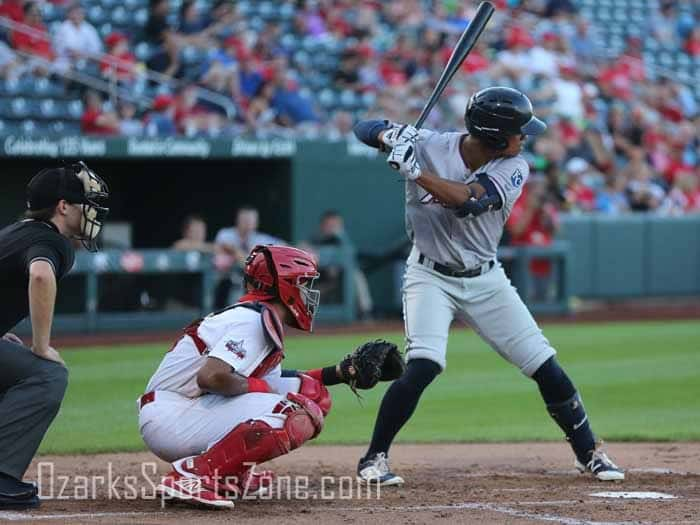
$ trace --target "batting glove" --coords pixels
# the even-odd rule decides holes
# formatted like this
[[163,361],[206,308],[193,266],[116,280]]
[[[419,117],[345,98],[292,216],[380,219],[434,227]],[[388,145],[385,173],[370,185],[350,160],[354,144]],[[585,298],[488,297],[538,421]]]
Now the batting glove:
[[415,155],[415,147],[413,142],[399,142],[392,150],[387,159],[388,164],[394,169],[398,170],[406,179],[414,181],[421,176],[421,169],[419,164]]
[[393,149],[399,142],[415,142],[418,136],[418,130],[414,127],[410,125],[406,125],[391,123],[392,127],[386,130],[383,134],[381,141],[388,147]]

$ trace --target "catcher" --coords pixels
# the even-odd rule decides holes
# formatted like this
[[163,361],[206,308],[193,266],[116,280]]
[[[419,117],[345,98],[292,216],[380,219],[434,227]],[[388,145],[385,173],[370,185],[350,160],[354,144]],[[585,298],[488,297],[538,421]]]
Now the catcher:
[[161,495],[211,507],[232,507],[234,498],[262,493],[270,484],[272,473],[253,471],[254,466],[290,452],[320,433],[331,406],[331,397],[325,386],[347,383],[353,390],[371,388],[380,380],[396,379],[404,372],[404,362],[396,346],[383,340],[366,343],[338,364],[301,373],[293,370],[282,370],[284,324],[311,332],[320,293],[312,287],[319,274],[316,263],[310,254],[296,248],[279,246],[256,246],[247,259],[244,272],[246,293],[236,304],[191,323],[164,358],[138,402],[140,432],[145,443],[154,454],[172,464],[172,470],[162,480],[156,491]]

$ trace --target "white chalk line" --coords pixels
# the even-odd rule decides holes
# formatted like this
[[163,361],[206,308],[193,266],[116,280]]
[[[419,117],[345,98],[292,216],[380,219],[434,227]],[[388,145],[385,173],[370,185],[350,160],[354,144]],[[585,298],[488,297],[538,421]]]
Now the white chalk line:
[[122,517],[151,516],[159,513],[152,512],[110,512],[88,513],[43,514],[35,514],[18,512],[4,511],[0,511],[0,521],[28,521],[51,520],[56,520],[80,518],[85,519],[95,519],[111,517]]
[[334,511],[356,512],[367,511],[409,512],[432,511],[467,510],[482,510],[495,512],[515,517],[550,522],[559,523],[563,525],[628,525],[637,524],[640,522],[599,522],[566,517],[547,513],[532,513],[527,511],[515,509],[507,506],[489,503],[471,503],[466,502],[457,504],[432,505],[420,506],[396,506],[379,508],[375,507],[362,507],[334,509]]
[[[577,504],[600,504],[600,500],[551,500],[549,501],[520,501],[512,502],[509,506],[492,503],[465,502],[461,503],[433,505],[377,507],[373,506],[357,507],[333,508],[334,511],[349,512],[365,512],[370,511],[403,512],[438,511],[459,510],[482,510],[495,512],[521,518],[559,523],[563,525],[630,525],[640,523],[635,521],[602,522],[573,518],[547,513],[540,514],[516,509],[511,506],[561,506]],[[6,511],[0,511],[0,521],[27,521],[60,520],[80,518],[85,519],[97,519],[115,517],[154,517],[165,512],[110,512],[88,513],[40,514],[36,514]],[[674,521],[663,523],[679,525],[698,522]],[[700,498],[683,498],[687,501],[700,501]],[[613,499],[605,503],[618,503],[622,501]]]

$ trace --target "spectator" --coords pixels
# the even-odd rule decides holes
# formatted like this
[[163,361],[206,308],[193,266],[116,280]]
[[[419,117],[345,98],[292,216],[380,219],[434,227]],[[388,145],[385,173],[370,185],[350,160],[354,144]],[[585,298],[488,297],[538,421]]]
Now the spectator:
[[358,71],[360,63],[358,55],[353,50],[347,50],[341,58],[339,68],[335,71],[333,80],[336,88],[341,89],[359,90],[361,86],[360,83],[360,77]]
[[136,61],[136,57],[129,49],[129,42],[127,37],[123,33],[117,32],[111,32],[105,39],[105,43],[107,47],[107,52],[101,61],[100,68],[103,76],[111,80],[126,83],[133,81],[135,77]]
[[13,33],[12,38],[13,46],[17,51],[51,61],[55,56],[47,29],[43,22],[39,5],[31,1],[24,4],[24,23],[28,28],[28,32],[17,28]]
[[120,123],[119,118],[115,112],[104,108],[101,95],[97,91],[88,90],[85,96],[85,109],[81,119],[81,130],[83,134],[104,135],[115,135],[119,133],[120,127]]
[[[355,250],[353,245],[346,233],[344,225],[344,220],[341,214],[334,210],[327,210],[322,214],[317,234],[309,241],[313,248],[317,249],[324,246],[344,247],[352,251],[353,255]],[[319,290],[321,289],[328,303],[338,302],[342,301],[342,266],[320,266]],[[372,319],[373,302],[366,276],[358,266],[352,274],[358,313],[361,320],[368,320]]]
[[55,36],[56,49],[59,56],[63,57],[72,62],[85,56],[96,55],[102,52],[102,43],[96,29],[89,23],[85,19],[85,13],[82,7],[77,2],[68,7],[67,12],[67,19],[61,23]]
[[118,109],[120,122],[119,125],[120,134],[127,137],[134,137],[143,136],[144,128],[143,122],[136,117],[136,107],[131,101],[122,100],[119,104]]
[[695,26],[690,33],[686,41],[684,46],[684,50],[690,55],[694,57],[700,56],[700,26]]
[[657,12],[652,14],[648,23],[648,32],[652,37],[663,45],[669,47],[677,47],[678,43],[678,19],[675,4],[675,0],[662,0]]
[[264,83],[263,77],[250,51],[243,46],[237,47],[237,57],[239,65],[239,83],[241,96],[250,99],[258,93],[261,85]]
[[180,60],[179,55],[182,44],[178,34],[169,23],[167,19],[170,7],[169,0],[150,0],[149,13],[149,17],[144,29],[144,34],[147,40],[153,45],[157,47],[156,51],[152,54],[147,63],[149,68],[156,70],[168,76],[176,76],[180,67]]
[[197,34],[205,30],[209,25],[207,17],[198,9],[197,4],[194,0],[184,0],[180,6],[179,17],[179,22],[178,29],[180,33],[187,35],[192,35]]
[[5,79],[16,79],[24,72],[25,68],[23,61],[16,54],[4,41],[0,40],[0,78]]
[[250,102],[246,116],[246,121],[250,130],[254,132],[266,131],[277,127],[277,119],[278,115],[272,104],[275,92],[272,84],[268,82],[260,85],[258,91]]
[[600,36],[595,33],[588,20],[580,16],[576,22],[576,31],[570,41],[573,52],[579,63],[592,65],[595,60],[602,55],[600,44],[602,40]]
[[346,111],[336,111],[330,120],[328,128],[324,134],[324,136],[327,140],[332,141],[355,140],[354,135],[352,130],[353,126],[353,119],[352,114]]
[[[166,289],[162,290],[162,296],[166,297],[166,310],[180,310],[184,308],[202,308],[202,279],[192,274],[176,274],[165,278],[165,285]],[[176,251],[199,252],[203,254],[213,254],[215,245],[206,241],[207,233],[207,224],[201,216],[193,214],[185,218],[182,225],[182,237],[175,242],[172,247]]]
[[174,98],[168,94],[162,94],[155,97],[152,107],[152,111],[148,114],[145,120],[145,129],[146,135],[150,137],[163,136],[173,136],[177,134],[177,129],[174,118],[175,114]]
[[198,251],[204,253],[214,253],[214,244],[206,241],[207,235],[207,226],[203,217],[199,215],[193,214],[187,216],[183,222],[182,231],[182,237],[175,242],[171,248],[182,251]]
[[641,148],[632,148],[629,163],[624,167],[621,174],[627,181],[626,191],[631,210],[636,211],[652,211],[657,209],[663,201],[665,196],[665,192],[662,186],[655,181],[655,174],[644,158],[644,150]]
[[[523,193],[515,203],[508,220],[507,225],[511,244],[517,246],[547,246],[551,244],[559,226],[558,214],[553,203],[546,201],[547,189],[547,182],[545,178],[535,176],[530,179],[523,189]],[[551,262],[547,259],[534,258],[530,264],[530,272],[533,278],[533,286],[530,291],[530,299],[541,302],[550,298],[552,294],[553,271]]]
[[552,87],[555,97],[553,112],[566,117],[577,123],[583,122],[584,117],[583,92],[578,80],[575,67],[568,65],[563,65],[559,68],[560,76],[552,80]]
[[176,106],[174,117],[177,128],[187,136],[192,136],[203,133],[210,135],[217,135],[221,130],[223,126],[222,117],[220,114],[213,112],[199,102],[198,97],[199,88],[193,85],[184,88],[177,97]]
[[588,212],[592,211],[595,207],[595,194],[592,188],[584,182],[586,175],[590,172],[591,168],[589,164],[581,158],[576,157],[571,159],[566,163],[565,170],[568,180],[565,196],[567,205],[570,210]]
[[258,231],[259,215],[257,208],[249,206],[243,206],[237,211],[236,226],[220,229],[215,238],[215,265],[221,273],[221,279],[217,286],[215,297],[215,303],[218,309],[229,304],[235,292],[234,285],[239,285],[242,278],[242,269],[249,252],[258,244],[286,244],[285,242],[275,237]]
[[22,0],[2,0],[0,3],[0,17],[8,18],[14,22],[22,23],[24,20],[24,11],[23,7],[25,2]]
[[595,206],[596,211],[609,215],[617,215],[629,211],[629,206],[625,192],[626,178],[620,175],[607,176],[605,185],[600,192],[596,195]]
[[674,141],[670,146],[670,154],[667,165],[663,171],[663,177],[665,180],[667,187],[671,187],[675,182],[678,177],[687,174],[693,174],[694,167],[687,163],[684,157],[685,149],[685,144],[682,142]]
[[300,95],[296,85],[287,79],[287,75],[286,66],[276,69],[274,76],[274,93],[272,97],[271,104],[273,108],[276,112],[281,123],[286,126],[294,126],[298,124],[309,122],[317,122],[318,118],[313,109],[311,101]]
[[201,81],[204,85],[216,91],[227,94],[236,98],[240,98],[241,89],[239,83],[239,69],[238,56],[242,47],[240,40],[236,36],[232,36],[223,41],[223,45],[212,54]]

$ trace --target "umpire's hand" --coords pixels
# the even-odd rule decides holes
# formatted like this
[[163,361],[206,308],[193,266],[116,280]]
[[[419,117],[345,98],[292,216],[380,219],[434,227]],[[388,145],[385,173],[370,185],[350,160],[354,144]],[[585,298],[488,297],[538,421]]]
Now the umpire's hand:
[[32,348],[33,353],[39,357],[47,360],[56,362],[60,364],[65,367],[66,366],[64,361],[58,352],[52,347],[49,346],[44,349],[40,349],[33,347]]
[[4,340],[15,344],[24,345],[23,341],[17,336],[15,334],[8,332],[1,338]]

